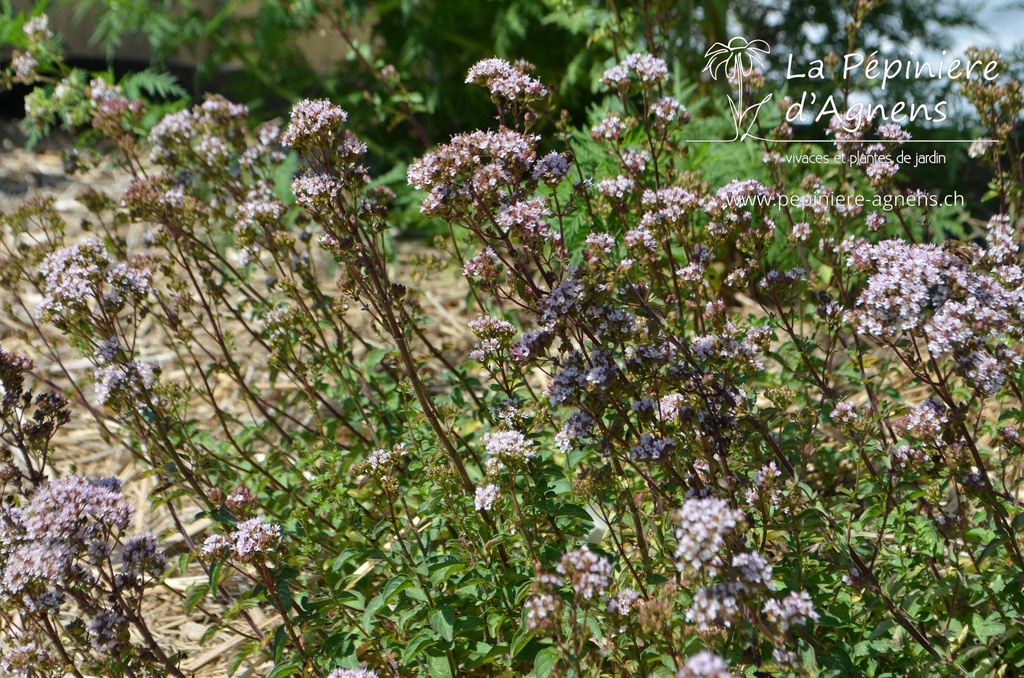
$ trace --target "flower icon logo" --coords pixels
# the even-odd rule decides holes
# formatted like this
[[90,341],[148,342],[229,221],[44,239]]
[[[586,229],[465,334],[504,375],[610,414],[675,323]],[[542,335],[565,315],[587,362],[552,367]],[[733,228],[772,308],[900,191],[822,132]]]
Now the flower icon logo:
[[731,81],[736,82],[737,96],[735,101],[730,97],[729,101],[733,116],[736,132],[733,141],[754,137],[749,132],[756,122],[758,111],[772,96],[771,92],[761,101],[744,108],[744,78],[750,76],[756,67],[764,67],[763,55],[770,54],[770,46],[764,40],[749,40],[738,36],[732,38],[727,45],[717,41],[705,53],[707,64],[703,71],[709,73],[713,79],[718,79],[722,73]]

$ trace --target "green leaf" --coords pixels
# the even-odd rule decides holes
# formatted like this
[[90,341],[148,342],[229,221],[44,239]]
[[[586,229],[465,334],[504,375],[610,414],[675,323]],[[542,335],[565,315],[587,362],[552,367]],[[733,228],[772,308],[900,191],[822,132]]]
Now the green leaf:
[[421,651],[429,648],[435,644],[434,634],[430,631],[424,629],[408,642],[402,652],[402,663],[406,665],[413,664]]
[[451,606],[442,606],[441,608],[433,610],[429,613],[429,620],[432,627],[445,641],[452,642],[454,635],[454,611]]
[[507,646],[502,644],[498,645],[493,645],[481,641],[477,641],[474,649],[469,655],[466,665],[467,668],[476,668],[486,663],[490,663],[499,657],[507,651]]
[[570,468],[574,468],[580,464],[586,457],[589,451],[585,449],[572,449],[568,455],[568,465]]
[[460,617],[455,623],[455,630],[460,633],[477,629],[482,629],[486,626],[483,618],[474,615]]
[[287,663],[279,664],[267,675],[267,678],[282,678],[296,674],[300,672],[300,667],[296,664],[294,660],[289,660]]
[[412,586],[412,581],[407,575],[398,575],[387,582],[381,590],[381,594],[389,603],[393,601],[396,594],[409,587]]
[[382,595],[376,595],[366,606],[362,620],[364,628],[369,629],[373,626],[373,620],[379,610],[386,605],[386,601]]
[[427,667],[431,678],[452,678],[451,668],[447,656],[443,654],[431,654],[426,658]]
[[405,589],[406,596],[411,599],[421,602],[428,602],[428,599],[425,593],[422,589],[418,587],[413,586]]
[[436,586],[446,581],[451,575],[466,569],[466,564],[455,558],[449,557],[444,561],[430,565],[430,581]]
[[588,511],[581,506],[569,503],[565,503],[558,506],[556,510],[556,516],[568,516],[578,518],[582,520],[586,523],[592,523],[593,519]]
[[827,649],[820,657],[821,665],[827,668],[840,671],[842,675],[849,675],[853,670],[853,663],[850,657],[851,649],[846,643],[838,642]]
[[994,613],[988,617],[983,619],[978,613],[972,614],[970,626],[975,634],[983,643],[992,637],[1004,634],[1007,631],[1005,625],[999,620],[998,615]]
[[243,661],[258,651],[260,647],[258,641],[251,641],[242,644],[237,651],[231,658],[226,668],[229,676],[233,676]]
[[990,558],[995,556],[998,554],[1003,541],[1002,537],[997,535],[988,543],[982,551],[978,559],[979,564]]
[[288,585],[288,579],[284,577],[280,577],[275,583],[275,593],[279,599],[285,613],[290,613],[293,601],[290,589]]
[[209,517],[218,522],[232,528],[237,524],[236,518],[229,512],[222,508],[218,508],[207,513]]
[[192,584],[186,591],[184,603],[184,610],[187,615],[191,615],[201,600],[209,593],[210,589],[209,584]]
[[192,552],[185,552],[179,556],[178,561],[178,571],[183,575],[187,570],[188,566],[191,561]]
[[363,555],[360,550],[349,548],[340,553],[333,561],[332,568],[335,572],[340,571],[348,561],[355,557]]
[[335,657],[342,657],[355,652],[355,645],[354,640],[358,637],[354,634],[341,631],[330,634],[321,645],[326,656]]
[[278,626],[275,631],[271,649],[272,649],[272,655],[275,662],[280,662],[283,650],[288,639],[288,636],[284,624]]
[[559,652],[557,648],[549,647],[540,651],[535,658],[535,664],[534,675],[538,678],[548,678],[551,674],[552,670],[559,660]]
[[366,604],[364,596],[359,591],[342,591],[334,596],[336,601],[350,608],[358,610],[365,610]]
[[208,581],[210,590],[216,590],[220,580],[220,575],[222,568],[222,562],[213,562],[210,567]]
[[493,611],[488,614],[486,622],[488,634],[492,636],[497,636],[499,627],[503,624],[506,619],[506,615]]
[[510,653],[513,658],[517,657],[518,655],[533,637],[533,633],[524,629],[511,640]]

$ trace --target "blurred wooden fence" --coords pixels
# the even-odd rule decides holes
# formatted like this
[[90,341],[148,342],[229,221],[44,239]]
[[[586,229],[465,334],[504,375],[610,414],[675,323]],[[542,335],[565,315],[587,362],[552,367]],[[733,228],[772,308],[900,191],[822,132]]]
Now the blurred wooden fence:
[[[96,22],[88,15],[76,20],[74,3],[57,6],[56,0],[51,0],[47,12],[53,30],[62,36],[68,57],[74,59],[105,60],[107,56],[105,48],[92,42]],[[319,71],[326,71],[346,57],[348,49],[341,39],[333,35],[327,30],[319,30],[297,37],[297,45],[304,54],[312,67]],[[150,61],[150,51],[145,40],[134,36],[125,36],[114,54],[115,59],[147,63]],[[213,16],[219,4],[217,0],[194,0],[195,6],[209,16]],[[188,67],[197,65],[197,54],[180,53],[174,60],[176,64]],[[12,0],[16,11],[30,11],[35,4],[32,0]],[[258,0],[254,1],[240,12],[255,11]],[[362,38],[368,37],[365,29],[354,32]],[[145,2],[148,0],[134,0],[138,2]]]

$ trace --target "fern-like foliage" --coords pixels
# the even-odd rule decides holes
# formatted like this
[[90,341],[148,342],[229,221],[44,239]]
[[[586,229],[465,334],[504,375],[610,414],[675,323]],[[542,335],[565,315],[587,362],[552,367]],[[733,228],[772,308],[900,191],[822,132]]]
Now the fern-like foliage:
[[176,78],[172,74],[153,68],[148,68],[144,70],[126,75],[120,82],[124,92],[129,98],[144,98],[175,99],[187,96],[187,92],[178,83]]

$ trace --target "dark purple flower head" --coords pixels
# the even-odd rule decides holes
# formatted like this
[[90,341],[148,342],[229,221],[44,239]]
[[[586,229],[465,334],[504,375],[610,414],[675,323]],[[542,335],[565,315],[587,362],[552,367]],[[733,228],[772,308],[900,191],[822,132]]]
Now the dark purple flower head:
[[2,400],[0,406],[5,411],[16,406],[22,395],[24,387],[24,374],[33,368],[32,360],[20,355],[0,350],[0,389],[2,389]]
[[110,608],[106,608],[99,611],[90,621],[87,628],[93,645],[100,652],[110,653],[116,649],[122,644],[127,642],[128,636],[127,618],[119,611]]
[[168,558],[159,547],[158,541],[154,535],[149,533],[139,536],[130,538],[125,544],[120,555],[123,572],[138,577],[148,574],[154,576],[161,576],[168,566]]

